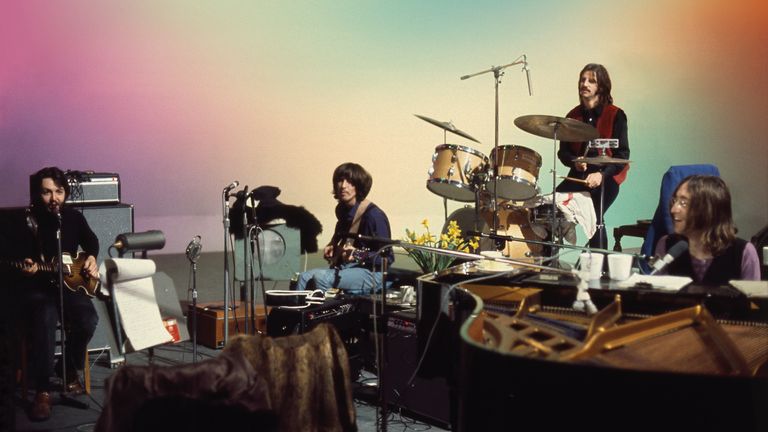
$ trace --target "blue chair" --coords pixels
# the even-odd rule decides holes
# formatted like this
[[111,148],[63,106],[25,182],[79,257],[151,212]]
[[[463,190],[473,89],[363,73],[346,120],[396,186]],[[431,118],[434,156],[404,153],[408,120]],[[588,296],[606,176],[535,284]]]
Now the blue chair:
[[719,170],[716,166],[709,164],[698,164],[694,165],[687,165],[671,166],[664,175],[662,179],[661,185],[659,202],[641,248],[641,253],[647,256],[653,255],[658,240],[665,235],[673,232],[673,227],[671,215],[669,211],[669,204],[675,190],[682,180],[691,175],[707,175],[720,176]]

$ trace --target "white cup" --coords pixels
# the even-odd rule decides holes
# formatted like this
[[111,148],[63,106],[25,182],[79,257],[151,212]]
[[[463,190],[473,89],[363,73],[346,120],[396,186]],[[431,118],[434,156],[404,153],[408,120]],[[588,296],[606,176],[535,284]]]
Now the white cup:
[[583,270],[589,269],[589,276],[590,280],[596,280],[601,278],[602,270],[604,255],[600,253],[582,253],[580,256],[580,265]]
[[622,281],[627,279],[630,277],[632,268],[633,256],[624,254],[612,254],[607,256],[610,279],[618,281]]

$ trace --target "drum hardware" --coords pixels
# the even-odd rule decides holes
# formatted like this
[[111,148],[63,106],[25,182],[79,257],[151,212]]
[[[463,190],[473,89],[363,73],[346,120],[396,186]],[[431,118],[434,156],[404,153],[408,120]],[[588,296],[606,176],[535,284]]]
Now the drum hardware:
[[[599,148],[599,155],[596,157],[581,157],[574,159],[574,162],[596,165],[623,164],[631,163],[630,160],[611,157],[605,154],[606,148],[614,147],[614,141],[617,148],[619,140],[611,139],[599,139],[590,142],[586,148]],[[604,181],[601,181],[600,188],[599,217],[597,227],[600,238],[599,239],[601,245],[608,241],[603,236],[605,235],[604,212]]]

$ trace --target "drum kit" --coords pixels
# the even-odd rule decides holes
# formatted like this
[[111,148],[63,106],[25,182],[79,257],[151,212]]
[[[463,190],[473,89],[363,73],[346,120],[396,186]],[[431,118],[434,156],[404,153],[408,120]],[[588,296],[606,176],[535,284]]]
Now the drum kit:
[[[549,238],[561,244],[568,224],[552,199],[552,204],[544,204],[537,184],[542,163],[542,156],[533,149],[518,145],[495,145],[488,157],[480,151],[467,146],[445,143],[436,147],[432,159],[432,167],[428,170],[427,189],[444,198],[446,210],[446,224],[450,220],[456,220],[463,231],[491,232],[498,235],[512,237],[521,241],[506,241],[504,245],[500,245],[491,240],[483,239],[480,245],[481,250],[501,249],[504,256],[520,259],[542,256],[544,240]],[[598,131],[591,125],[572,119],[543,115],[528,115],[516,118],[514,124],[526,132],[545,138],[577,142],[589,141],[599,137]],[[444,130],[444,142],[449,132],[480,144],[477,139],[455,127],[451,122],[444,122],[420,115],[415,116]],[[580,162],[599,165],[629,163],[624,159],[618,159],[607,156],[579,158]],[[447,215],[447,200],[475,203],[474,209],[468,206]],[[553,167],[553,190],[557,173]],[[557,161],[555,144],[554,160]],[[579,179],[569,179],[575,181],[584,181]]]

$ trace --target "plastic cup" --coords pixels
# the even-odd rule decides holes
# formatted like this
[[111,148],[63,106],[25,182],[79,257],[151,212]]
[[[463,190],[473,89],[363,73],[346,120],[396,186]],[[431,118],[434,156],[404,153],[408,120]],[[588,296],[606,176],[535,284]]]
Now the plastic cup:
[[595,280],[600,279],[602,274],[602,270],[604,255],[600,253],[582,253],[580,256],[580,264],[582,269],[589,269],[589,275],[590,280]]
[[612,254],[608,256],[608,266],[610,279],[618,281],[622,281],[627,279],[630,277],[632,268],[633,256],[624,254]]

